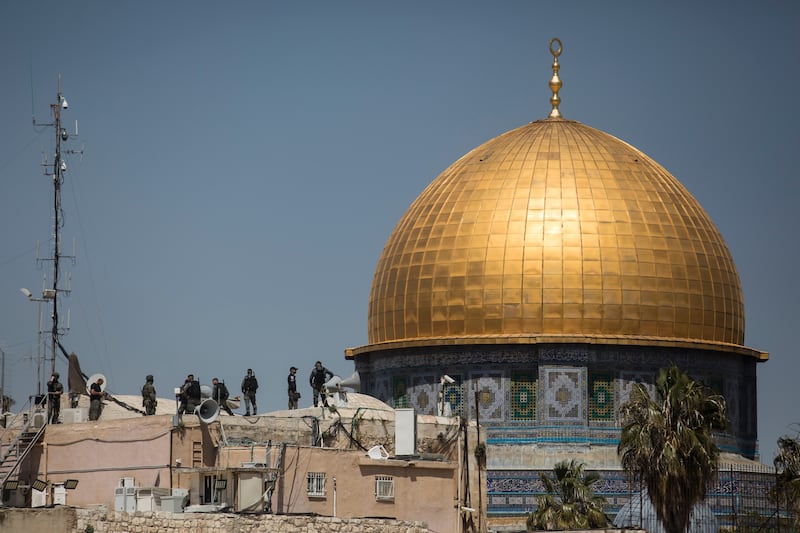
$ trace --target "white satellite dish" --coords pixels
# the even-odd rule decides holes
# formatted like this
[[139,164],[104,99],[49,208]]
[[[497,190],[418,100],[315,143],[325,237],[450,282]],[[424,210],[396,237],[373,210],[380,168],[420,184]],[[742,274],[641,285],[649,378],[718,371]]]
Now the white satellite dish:
[[212,386],[208,385],[200,385],[201,393],[201,398],[205,399],[206,398],[211,398],[213,393],[213,389]]
[[97,382],[98,379],[102,378],[103,382],[100,386],[102,392],[105,392],[108,382],[106,378],[103,374],[98,373],[90,376],[86,383],[87,391],[90,390],[91,385]]

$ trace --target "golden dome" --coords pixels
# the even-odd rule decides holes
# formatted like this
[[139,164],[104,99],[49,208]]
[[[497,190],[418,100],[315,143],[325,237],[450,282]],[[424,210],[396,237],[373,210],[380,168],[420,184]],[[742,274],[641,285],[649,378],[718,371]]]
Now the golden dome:
[[722,237],[699,203],[669,172],[640,151],[613,136],[574,121],[549,117],[512,130],[470,151],[438,176],[416,199],[394,229],[379,260],[370,293],[368,327],[369,346],[350,351],[350,356],[376,349],[409,345],[517,342],[632,342],[636,339],[739,351],[764,359],[767,355],[744,347],[744,312],[741,286],[732,257]]

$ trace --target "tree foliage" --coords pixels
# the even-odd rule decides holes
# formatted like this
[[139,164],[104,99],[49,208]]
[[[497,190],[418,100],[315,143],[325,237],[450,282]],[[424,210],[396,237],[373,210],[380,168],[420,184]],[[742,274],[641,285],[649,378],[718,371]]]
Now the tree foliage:
[[538,497],[538,509],[528,516],[527,530],[558,530],[604,528],[610,523],[607,516],[602,510],[606,502],[604,498],[594,495],[592,486],[600,477],[595,473],[584,473],[584,464],[574,460],[558,462],[553,469],[554,480],[542,473],[541,479],[548,494]]
[[633,385],[629,401],[621,407],[623,429],[618,449],[624,469],[645,484],[659,519],[668,533],[684,533],[689,527],[691,512],[696,503],[704,500],[708,484],[716,477],[719,459],[719,449],[713,441],[712,432],[727,427],[726,405],[723,397],[713,393],[702,384],[691,379],[676,366],[672,365],[659,371],[655,381],[656,399],[651,398],[646,388],[640,384]]
[[800,439],[787,436],[778,439],[778,454],[773,461],[777,474],[777,492],[780,496],[781,504],[786,505],[795,517],[795,529],[800,523]]

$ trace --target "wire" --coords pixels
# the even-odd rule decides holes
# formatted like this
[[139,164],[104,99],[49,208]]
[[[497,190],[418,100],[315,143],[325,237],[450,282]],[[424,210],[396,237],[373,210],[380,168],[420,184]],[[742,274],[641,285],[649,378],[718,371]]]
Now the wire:
[[[94,279],[90,249],[80,214],[81,211],[76,192],[75,185],[79,180],[74,179],[69,182],[75,210],[76,218],[80,236],[83,240],[90,288],[97,312],[96,316],[100,331],[100,336],[103,345],[103,349],[99,351],[103,360],[102,363],[105,368],[112,370],[111,364],[108,358],[109,353],[103,320],[102,321],[103,314],[97,294],[96,284]],[[113,380],[113,372],[109,372]],[[98,351],[96,345],[94,350]],[[93,341],[95,336],[92,336]]]

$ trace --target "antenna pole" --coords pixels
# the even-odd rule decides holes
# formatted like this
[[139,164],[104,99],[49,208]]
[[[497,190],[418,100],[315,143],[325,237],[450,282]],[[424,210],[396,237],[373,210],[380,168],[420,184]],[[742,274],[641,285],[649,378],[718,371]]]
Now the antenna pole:
[[57,99],[55,104],[50,104],[54,114],[56,139],[53,179],[54,191],[53,203],[54,211],[54,232],[53,236],[54,242],[53,252],[52,307],[51,356],[51,376],[55,369],[55,363],[59,332],[58,302],[59,266],[61,249],[60,244],[60,232],[62,221],[60,217],[61,205],[61,185],[63,181],[61,153],[61,140],[62,136],[61,117],[61,107],[64,100],[61,91],[61,81],[59,75]]
[[[44,175],[52,177],[53,187],[53,238],[52,257],[43,259],[37,258],[37,262],[52,261],[52,274],[51,287],[44,286],[42,298],[32,298],[29,294],[29,299],[40,302],[50,302],[52,306],[51,318],[52,322],[50,334],[50,373],[55,372],[57,349],[60,343],[59,339],[63,334],[60,324],[58,303],[61,294],[68,294],[70,290],[69,285],[65,288],[60,287],[61,265],[61,260],[66,258],[74,260],[75,256],[62,256],[61,239],[61,229],[63,225],[63,219],[61,197],[61,189],[67,168],[64,156],[68,154],[82,153],[82,150],[62,150],[62,146],[69,138],[67,131],[62,125],[62,112],[68,108],[68,104],[61,91],[61,78],[59,74],[56,102],[49,105],[53,116],[53,122],[46,124],[37,124],[34,117],[34,126],[52,126],[55,131],[55,150],[52,169],[45,156],[43,163],[45,168]],[[39,330],[43,333],[40,322]]]

